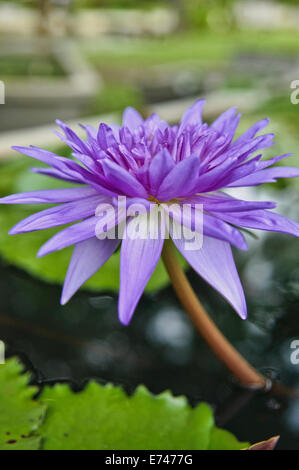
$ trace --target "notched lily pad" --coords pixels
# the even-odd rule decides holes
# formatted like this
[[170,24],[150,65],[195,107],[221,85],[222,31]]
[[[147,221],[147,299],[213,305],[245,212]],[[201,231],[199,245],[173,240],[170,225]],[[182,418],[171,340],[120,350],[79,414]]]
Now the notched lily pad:
[[52,387],[45,387],[37,399],[33,398],[39,390],[29,385],[29,375],[23,373],[23,367],[17,359],[13,358],[0,367],[0,450],[32,450],[36,449],[53,450],[240,450],[245,449],[256,450],[273,448],[279,438],[273,438],[268,441],[249,447],[248,443],[240,442],[229,432],[215,426],[213,412],[209,405],[202,403],[192,409],[185,397],[175,397],[168,391],[155,396],[143,386],[139,386],[132,396],[128,396],[122,388],[108,384],[104,386],[91,380],[82,391],[74,393],[67,384],[57,384]]
[[23,367],[19,361],[15,358],[10,360],[5,364],[0,366],[0,450],[19,450],[23,449],[31,450],[40,448],[41,437],[34,434],[38,429],[44,418],[46,409],[46,405],[33,400],[33,397],[39,389],[28,385],[30,378],[29,374],[22,374]]
[[248,447],[248,443],[241,443],[230,433],[217,429],[214,423],[213,412],[207,404],[203,403],[193,409],[189,406],[185,397],[175,397],[168,391],[156,396],[152,395],[144,386],[139,386],[133,395],[129,398],[121,388],[110,385],[103,386],[91,381],[81,393],[73,393],[67,385],[57,385],[52,388],[45,388],[40,397],[43,402],[49,405],[49,411],[46,420],[41,427],[40,431],[43,437],[43,448],[47,450],[55,449],[106,450],[173,450],[240,449]]

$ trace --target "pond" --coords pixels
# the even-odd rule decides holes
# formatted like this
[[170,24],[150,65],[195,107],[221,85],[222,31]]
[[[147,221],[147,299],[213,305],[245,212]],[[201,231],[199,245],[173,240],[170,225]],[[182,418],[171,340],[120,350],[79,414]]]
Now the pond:
[[43,282],[2,261],[0,265],[0,292],[2,303],[0,318],[1,338],[6,342],[9,355],[19,354],[29,369],[34,372],[34,380],[40,384],[61,381],[69,381],[76,390],[83,386],[87,379],[94,378],[102,383],[110,382],[122,385],[130,393],[142,382],[155,394],[170,388],[175,395],[185,394],[193,405],[205,400],[214,406],[219,425],[235,433],[240,440],[255,442],[277,434],[282,435],[278,448],[299,450],[299,401],[291,395],[299,385],[299,365],[291,363],[291,341],[299,337],[298,307],[299,295],[299,255],[297,241],[282,235],[270,235],[259,241],[253,240],[250,252],[237,257],[249,307],[249,319],[243,322],[214,290],[205,283],[193,272],[189,272],[189,278],[197,294],[220,328],[247,359],[259,369],[271,377],[279,380],[290,388],[290,394],[255,393],[241,388],[234,382],[197,333],[178,303],[171,287],[143,296],[130,327],[120,325],[117,318],[117,299],[115,294],[108,292],[82,290],[64,307],[59,306],[60,286]]

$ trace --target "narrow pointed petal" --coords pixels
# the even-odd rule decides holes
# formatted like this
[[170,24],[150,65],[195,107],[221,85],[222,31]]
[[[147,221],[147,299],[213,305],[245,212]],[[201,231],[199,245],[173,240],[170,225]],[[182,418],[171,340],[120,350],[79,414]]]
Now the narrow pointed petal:
[[186,196],[191,195],[198,183],[198,178],[200,166],[200,160],[195,156],[191,156],[178,163],[168,174],[163,181],[157,193],[157,199],[161,201],[165,201],[170,200],[174,198]]
[[256,156],[247,161],[246,161],[251,154],[262,148],[273,145],[273,134],[269,134],[264,136],[260,136],[243,145],[239,145],[236,149],[233,144],[222,156],[222,160],[220,164],[214,166],[200,177],[198,191],[201,192],[209,192],[229,185],[230,183],[262,168],[261,165],[273,164],[268,162],[260,162],[262,154]]
[[34,173],[40,174],[64,181],[66,181],[70,183],[81,184],[86,184],[86,183],[80,175],[74,176],[69,176],[62,172],[58,170],[53,168],[33,167],[29,169],[31,170],[30,171]]
[[0,198],[0,204],[38,204],[45,203],[49,204],[56,203],[64,203],[76,201],[91,196],[95,196],[98,194],[96,190],[87,186],[83,187],[80,187],[57,189],[44,190],[20,193]]
[[99,177],[101,175],[95,175],[69,158],[61,157],[56,155],[51,152],[35,147],[11,147],[14,149],[31,157],[41,161],[53,167],[53,169],[51,173],[45,169],[41,169],[42,171],[34,171],[46,174],[70,181],[88,184],[101,193],[110,196],[117,195],[104,186],[105,181]]
[[269,201],[250,201],[240,200],[229,197],[228,199],[208,197],[198,197],[198,203],[202,203],[204,210],[208,212],[212,211],[221,212],[238,212],[255,210],[260,209],[272,209],[276,207],[276,203]]
[[255,152],[259,151],[259,150],[268,148],[274,145],[275,134],[271,133],[267,134],[263,134],[247,141],[241,142],[236,141],[232,143],[228,150],[229,153],[234,155],[235,158],[238,163],[241,163],[245,161]]
[[109,181],[110,184],[117,188],[119,193],[121,192],[125,195],[132,197],[143,197],[146,199],[148,198],[148,194],[140,182],[131,174],[123,168],[111,161],[106,159],[101,162],[105,175]]
[[92,140],[90,139],[95,140],[97,136],[97,131],[93,126],[89,125],[87,125],[79,124],[82,129],[86,132],[87,137],[89,141]]
[[[130,322],[138,302],[159,260],[164,242],[165,228],[164,222],[158,225],[154,215],[151,219],[148,213],[138,216],[134,222],[140,224],[140,228],[144,233],[144,238],[140,238],[134,239],[134,231],[130,222],[127,228],[128,232],[126,238],[122,241],[120,264],[120,280],[119,303],[119,318],[122,323],[126,325]],[[156,232],[157,238],[152,237],[152,232]],[[155,213],[155,209],[151,213]]]
[[149,170],[149,178],[150,192],[152,196],[156,196],[161,184],[165,178],[175,166],[173,159],[168,151],[165,149],[158,154],[154,157],[150,165]]
[[205,173],[200,175],[198,182],[197,192],[203,193],[213,191],[219,187],[219,181],[223,180],[224,175],[228,173],[229,174],[231,168],[235,166],[235,161],[233,157],[229,157],[222,163],[214,167]]
[[97,205],[95,212],[96,215],[85,220],[77,223],[57,233],[41,247],[38,253],[38,258],[54,251],[60,250],[68,246],[76,244],[80,242],[91,238],[95,236],[99,239],[104,238],[103,234],[108,232],[118,225],[121,230],[122,228],[119,224],[123,223],[127,216],[126,205],[117,209],[112,205],[104,201]]
[[143,119],[141,116],[134,108],[129,107],[125,109],[123,116],[123,126],[127,127],[130,131],[134,131],[137,127],[143,124]]
[[239,165],[232,169],[225,175],[224,175],[222,179],[218,180],[216,185],[213,187],[217,186],[217,189],[223,187],[227,187],[231,183],[257,171],[262,155],[261,154],[244,163],[240,165]]
[[61,231],[56,234],[45,243],[40,249],[37,256],[40,257],[44,256],[54,251],[57,251],[69,246],[74,245],[90,238],[95,237],[95,233],[96,225],[99,219],[99,218],[95,216],[87,219],[83,221],[73,225]]
[[237,109],[235,108],[231,108],[221,114],[211,125],[210,128],[217,131],[220,134],[227,134],[231,135],[232,138],[234,134],[240,119],[241,115],[239,113],[236,117]]
[[248,246],[246,241],[242,233],[236,228],[228,224],[222,224],[222,220],[218,219],[218,218],[208,214],[204,214],[203,225],[203,229],[204,235],[214,237],[220,240],[223,240],[228,242],[234,246],[242,250],[248,250]]
[[228,185],[228,187],[256,186],[261,184],[268,183],[276,182],[278,178],[286,178],[299,177],[299,169],[291,167],[274,167],[276,168],[271,168],[255,172],[255,173],[248,175],[243,178],[239,179]]
[[[59,120],[56,120],[56,122],[64,132],[66,137],[67,143],[73,150],[77,152],[81,152],[88,155],[90,150],[87,143],[82,140],[74,131],[63,122]],[[64,140],[63,136],[60,135],[60,139],[61,137],[63,141]]]
[[84,167],[92,173],[96,173],[95,174],[102,170],[99,164],[95,159],[90,156],[80,153],[73,152],[73,157],[77,159]]
[[[262,135],[250,140],[243,143],[242,142],[237,144],[236,142],[232,143],[224,152],[221,156],[221,162],[217,163],[219,159],[216,159],[216,165],[213,165],[219,170],[222,166],[227,171],[236,167],[241,166],[241,163],[247,161],[250,156],[259,150],[267,148],[273,145],[274,134],[265,134],[267,135]],[[227,166],[227,160],[231,161],[231,165]],[[261,165],[266,163],[268,166],[268,162],[264,162],[259,164]],[[225,177],[224,173],[222,176]]]
[[38,160],[60,171],[66,175],[70,177],[77,178],[81,178],[81,167],[75,162],[70,159],[63,157],[57,155],[49,151],[36,147],[25,147],[13,146],[12,148],[17,151],[28,156]]
[[259,121],[252,126],[244,133],[238,138],[236,139],[235,143],[239,144],[239,143],[248,141],[249,140],[255,137],[255,135],[263,129],[269,124],[270,120],[271,119],[266,118]]
[[113,197],[118,195],[118,193],[105,186],[105,182],[102,177],[98,174],[95,176],[93,175],[82,167],[80,167],[81,171],[85,171],[84,177],[78,173],[76,175],[72,174],[69,175],[61,171],[54,168],[31,168],[30,170],[35,173],[41,174],[71,183],[88,185],[95,189],[99,194],[108,196],[109,197]]
[[199,127],[202,123],[202,111],[204,107],[205,103],[205,99],[201,99],[196,102],[191,107],[186,110],[182,118],[180,127],[180,131],[181,131],[187,126],[195,126],[195,125]]
[[104,196],[92,196],[81,200],[80,203],[76,201],[56,206],[33,214],[15,225],[9,232],[12,235],[40,230],[67,224],[89,217],[95,214],[97,206],[102,203],[107,203],[107,198]]
[[99,126],[99,130],[97,135],[97,139],[100,146],[103,150],[107,150],[108,148],[117,144],[113,131],[109,126],[103,123]]
[[192,251],[184,249],[184,239],[173,239],[175,245],[194,270],[219,292],[233,307],[242,319],[246,319],[247,315],[246,303],[243,290],[234,261],[231,249],[229,243],[205,236],[203,240],[203,245],[201,249]]
[[190,132],[183,131],[178,137],[177,141],[176,158],[176,162],[179,162],[187,158],[191,155],[191,137]]
[[[219,218],[217,218],[217,214],[216,212],[210,215],[195,207],[189,211],[183,212],[181,208],[177,205],[173,206],[163,205],[164,210],[179,224],[183,225],[189,229],[195,230],[195,226],[199,226],[205,236],[217,238],[217,239],[231,243],[234,246],[242,250],[247,250],[248,246],[242,233],[237,228],[233,227]],[[202,217],[202,224],[196,222],[197,217]]]
[[109,239],[99,240],[94,237],[77,244],[74,249],[65,280],[61,300],[61,305],[67,303],[77,290],[92,276],[102,267],[111,256],[119,245],[120,241],[116,239]]
[[289,234],[294,236],[299,237],[299,223],[293,221],[279,214],[266,210],[259,210],[255,211],[251,211],[247,213],[234,213],[230,214],[226,213],[218,213],[217,216],[222,219],[232,224],[242,227],[260,230],[277,232]]
[[128,127],[122,127],[119,132],[119,135],[120,143],[126,147],[127,149],[131,149],[133,145],[134,141],[132,132],[130,130]]

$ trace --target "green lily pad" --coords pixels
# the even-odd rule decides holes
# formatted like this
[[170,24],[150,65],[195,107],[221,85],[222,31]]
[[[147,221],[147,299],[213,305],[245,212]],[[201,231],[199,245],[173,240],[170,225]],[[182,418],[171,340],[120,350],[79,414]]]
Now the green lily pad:
[[33,396],[37,393],[37,387],[28,386],[30,376],[27,374],[22,374],[23,367],[17,359],[11,359],[5,364],[0,366],[0,450],[34,450],[40,448],[41,441],[41,437],[33,434],[39,427],[44,418],[46,409],[46,405],[33,400]]
[[240,443],[236,437],[233,434],[226,430],[215,427],[214,426],[211,432],[209,445],[207,450],[231,450],[229,449],[238,450],[243,449],[247,446],[243,445],[246,443]]
[[[9,236],[7,231],[19,221],[33,213],[46,208],[49,205],[16,205],[0,206],[0,254],[6,261],[27,271],[32,275],[49,282],[63,282],[71,256],[72,248],[68,248],[51,254],[43,258],[36,258],[39,247],[47,241],[53,235],[58,232],[60,228],[38,231],[32,233]],[[13,193],[51,188],[56,188],[70,186],[69,184],[40,175],[31,173],[29,169],[32,164],[24,156],[24,160],[19,160],[2,166],[1,173],[0,192],[2,196]],[[119,291],[119,252],[112,256],[104,266],[89,280],[84,284],[84,288],[88,288],[96,290],[108,290]],[[154,291],[163,287],[168,284],[168,276],[162,262],[159,262],[154,273],[147,286],[146,291]],[[186,267],[186,262],[180,257],[182,265]]]
[[194,408],[190,407],[185,397],[175,397],[168,391],[156,396],[152,394],[143,386],[139,386],[130,398],[122,388],[108,384],[103,386],[91,380],[80,393],[73,392],[68,385],[57,384],[53,387],[45,387],[37,399],[32,398],[39,389],[28,385],[30,375],[22,374],[23,368],[17,359],[13,358],[0,367],[0,450],[14,449],[19,450],[23,449],[32,450],[36,449],[53,450],[201,450],[237,450],[247,448],[250,444],[240,442],[230,433],[215,426],[212,410],[209,405],[202,403]]
[[230,433],[220,430],[215,427],[212,410],[207,404],[203,403],[193,409],[189,406],[185,397],[175,397],[167,391],[157,396],[152,395],[145,387],[139,386],[132,397],[128,397],[121,388],[110,385],[103,386],[91,381],[82,392],[73,393],[67,385],[57,385],[53,388],[45,387],[40,399],[50,407],[46,420],[39,429],[43,437],[43,448],[47,450],[57,449],[62,450],[173,450],[240,449],[248,447],[248,443],[241,443]]

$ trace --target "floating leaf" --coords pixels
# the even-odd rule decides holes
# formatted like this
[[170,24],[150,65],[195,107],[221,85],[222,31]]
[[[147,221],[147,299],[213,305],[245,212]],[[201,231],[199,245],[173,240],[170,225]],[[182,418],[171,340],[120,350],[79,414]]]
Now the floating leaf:
[[171,393],[167,391],[157,396],[152,395],[144,386],[138,387],[132,397],[128,397],[121,388],[110,385],[103,386],[91,381],[82,392],[73,393],[67,385],[57,385],[52,388],[45,388],[40,399],[50,407],[46,420],[40,428],[40,432],[44,437],[43,448],[47,450],[71,450],[75,449],[88,450],[171,450],[241,449],[249,446],[245,443],[240,443],[232,434],[215,428],[212,409],[207,405],[203,403],[193,409],[188,404],[185,397],[173,397]]
[[244,443],[240,443],[234,435],[228,431],[215,427],[212,428],[208,450],[225,450],[230,449],[237,450],[241,450],[245,447]]
[[17,359],[11,359],[5,364],[0,366],[0,450],[32,450],[40,448],[41,438],[32,434],[37,430],[44,418],[46,406],[32,399],[37,391],[37,387],[28,386],[29,378],[29,374],[22,374],[23,367]]
[[68,385],[57,384],[53,387],[45,387],[37,400],[32,400],[38,389],[28,385],[29,378],[28,374],[22,374],[23,366],[15,359],[11,359],[0,367],[0,449],[31,450],[37,449],[52,450],[204,450],[236,450],[248,448],[249,443],[241,443],[230,433],[215,427],[212,409],[204,402],[194,408],[190,407],[185,397],[175,397],[168,391],[156,396],[152,394],[143,386],[139,386],[130,398],[121,388],[110,384],[103,386],[93,381],[89,382],[83,390],[77,393],[73,392]]
[[16,440],[12,439],[8,439],[4,444],[0,443],[0,450],[40,450],[41,444],[41,438],[40,436],[36,436],[30,437],[24,435],[19,439]]

